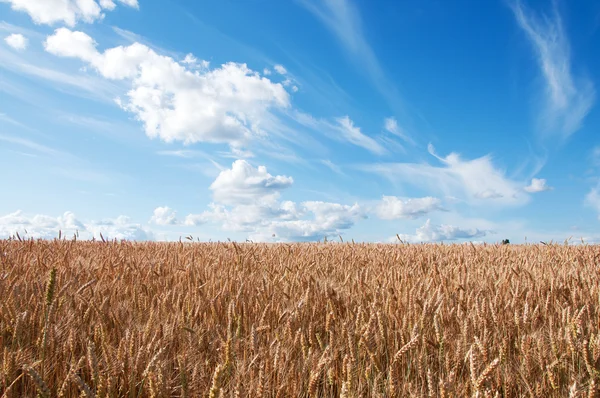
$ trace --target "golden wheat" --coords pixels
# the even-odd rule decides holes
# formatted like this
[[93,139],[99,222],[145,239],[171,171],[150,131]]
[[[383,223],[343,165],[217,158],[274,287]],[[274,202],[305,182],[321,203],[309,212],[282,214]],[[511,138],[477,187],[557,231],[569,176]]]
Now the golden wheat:
[[0,240],[0,397],[44,396],[153,397],[335,397],[582,396],[597,396],[600,361],[600,248],[596,246],[534,245],[400,245],[333,243],[320,244],[152,243]]

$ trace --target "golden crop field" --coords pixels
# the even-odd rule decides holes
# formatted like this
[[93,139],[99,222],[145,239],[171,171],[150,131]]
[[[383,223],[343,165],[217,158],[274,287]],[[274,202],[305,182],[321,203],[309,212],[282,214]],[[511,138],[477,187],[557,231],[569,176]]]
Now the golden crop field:
[[399,245],[334,243],[318,244],[142,243],[0,240],[0,396],[13,397],[95,397],[484,397],[595,397],[600,383],[599,284],[600,250],[599,246],[532,245]]

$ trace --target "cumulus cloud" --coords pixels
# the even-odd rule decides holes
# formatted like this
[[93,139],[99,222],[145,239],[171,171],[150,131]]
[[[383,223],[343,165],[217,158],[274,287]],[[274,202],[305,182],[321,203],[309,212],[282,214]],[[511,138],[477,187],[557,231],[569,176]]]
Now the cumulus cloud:
[[310,201],[299,203],[288,201],[268,201],[263,203],[243,204],[228,206],[212,203],[207,211],[197,214],[191,214],[186,217],[185,224],[189,226],[194,226],[209,223],[219,224],[224,230],[247,233],[250,240],[257,241],[313,241],[328,237],[336,236],[351,228],[356,221],[365,217],[359,204],[347,205],[336,203]]
[[155,236],[153,232],[139,224],[133,223],[129,217],[124,216],[120,216],[115,219],[103,220],[103,221],[87,223],[86,226],[86,235],[90,236],[96,239],[100,239],[100,233],[106,239],[127,240],[140,241],[155,240]]
[[230,169],[222,171],[210,187],[213,192],[214,201],[210,204],[208,209],[198,214],[190,214],[185,219],[184,224],[190,226],[212,223],[219,225],[225,230],[247,233],[249,238],[255,241],[283,241],[316,240],[337,235],[352,227],[357,220],[365,217],[362,209],[358,204],[348,205],[327,202],[309,201],[299,203],[279,200],[281,191],[293,185],[293,178],[280,175],[272,176],[264,166],[254,167],[244,160],[236,160]]
[[166,207],[158,207],[154,210],[153,215],[150,220],[150,224],[151,223],[158,225],[173,225],[177,224],[176,212],[169,207],[165,206]]
[[503,171],[495,167],[492,162],[492,158],[488,155],[471,160],[463,160],[457,153],[451,153],[445,157],[441,157],[436,154],[433,146],[429,145],[429,153],[441,162],[441,166],[436,166],[425,163],[380,163],[358,166],[365,171],[380,174],[392,180],[399,181],[422,187],[441,194],[462,199],[473,205],[523,205],[529,201],[529,197],[523,192],[521,183],[510,179],[505,176]]
[[[63,23],[71,27],[75,25],[80,21],[87,23],[92,23],[97,20],[101,20],[104,16],[103,10],[113,10],[116,6],[113,0],[100,0],[99,3],[94,0],[0,0],[0,2],[9,3],[13,10],[27,13],[36,24],[42,24],[53,25],[57,23]],[[118,0],[118,2],[133,8],[139,8],[138,0]]]
[[303,212],[311,216],[307,219],[285,220],[275,220],[268,223],[261,228],[255,230],[250,236],[250,240],[261,241],[275,240],[278,241],[313,241],[322,239],[328,237],[336,236],[344,230],[350,229],[358,219],[364,218],[361,208],[358,204],[351,205],[344,205],[336,203],[320,202],[302,202],[301,207]]
[[265,166],[254,167],[245,160],[236,160],[232,165],[232,169],[227,169],[222,171],[211,185],[210,188],[213,192],[214,201],[225,204],[237,204],[254,203],[259,200],[266,201],[270,201],[279,195],[280,190],[287,188],[293,184],[293,178],[281,175],[273,176],[268,173]]
[[484,237],[489,231],[474,229],[465,229],[451,225],[433,225],[428,218],[425,224],[417,229],[415,235],[409,235],[405,234],[399,235],[400,239],[407,242],[414,243],[423,243],[449,240],[451,241],[461,239],[471,239]]
[[106,79],[129,81],[132,87],[127,93],[127,99],[118,101],[122,108],[134,114],[144,125],[146,133],[150,138],[160,138],[166,142],[181,141],[187,144],[199,142],[226,143],[234,147],[241,147],[253,139],[265,136],[266,132],[260,126],[265,119],[277,119],[273,112],[290,107],[290,97],[282,84],[273,82],[248,68],[246,64],[228,63],[211,70],[189,69],[187,64],[180,64],[170,57],[160,55],[145,45],[137,43],[125,47],[121,46],[99,52],[93,39],[85,33],[59,27],[45,42],[46,51],[58,56],[77,58],[87,63]]
[[287,73],[287,71],[285,67],[281,65],[277,64],[278,65],[275,65],[273,69],[278,73],[282,75],[288,74]]
[[524,190],[530,193],[536,193],[546,191],[554,189],[546,184],[546,179],[543,179],[533,178],[530,185],[524,188]]
[[24,35],[16,33],[13,33],[6,37],[5,37],[4,41],[11,47],[16,50],[24,50],[27,48],[28,44],[28,40]]
[[154,239],[152,232],[137,224],[131,222],[129,218],[122,216],[115,219],[84,223],[78,220],[72,212],[65,212],[62,216],[56,217],[44,215],[30,215],[17,211],[0,217],[0,238],[6,238],[13,237],[17,234],[23,238],[46,239],[58,238],[60,232],[63,237],[70,238],[77,235],[79,239],[100,239],[100,233],[105,239],[130,240],[150,240]]
[[551,15],[544,15],[540,18],[524,6],[520,0],[516,0],[512,6],[517,23],[525,33],[533,46],[538,59],[538,63],[546,84],[544,96],[546,103],[540,114],[540,118],[545,131],[551,133],[557,132],[565,138],[580,129],[584,119],[591,109],[595,101],[595,92],[593,84],[589,79],[583,76],[574,76],[572,71],[570,49],[569,42],[564,29],[560,13],[557,8],[557,2],[552,2],[553,6]]
[[381,202],[376,208],[376,214],[380,219],[389,220],[404,218],[413,219],[420,217],[437,210],[442,210],[441,200],[433,197],[411,198],[403,200],[394,196],[383,196]]

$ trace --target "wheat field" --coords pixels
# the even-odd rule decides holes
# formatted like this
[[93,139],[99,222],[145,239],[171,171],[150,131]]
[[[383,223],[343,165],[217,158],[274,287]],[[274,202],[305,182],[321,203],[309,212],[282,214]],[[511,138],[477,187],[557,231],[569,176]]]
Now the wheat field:
[[436,245],[325,243],[315,244],[152,243],[1,240],[0,245],[0,397],[206,397],[560,397],[595,397],[600,380],[599,287],[600,247],[585,245]]

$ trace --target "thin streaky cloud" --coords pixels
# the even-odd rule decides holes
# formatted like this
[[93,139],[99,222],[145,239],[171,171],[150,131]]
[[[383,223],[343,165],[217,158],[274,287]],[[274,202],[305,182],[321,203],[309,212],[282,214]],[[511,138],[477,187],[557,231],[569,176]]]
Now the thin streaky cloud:
[[323,159],[325,160],[320,160],[321,163],[337,174],[341,175],[345,175],[345,174],[339,166],[328,159]]
[[365,69],[376,88],[386,100],[394,112],[405,115],[405,106],[395,86],[387,77],[375,53],[364,35],[362,19],[358,8],[349,0],[296,0],[300,4],[321,21],[338,39],[346,50]]
[[66,155],[66,154],[58,150],[49,147],[24,138],[6,135],[0,134],[0,141],[10,143],[16,145],[22,146],[27,148],[44,154],[53,156]]
[[169,156],[182,158],[186,158],[203,157],[208,158],[208,155],[204,152],[197,150],[187,150],[184,149],[180,150],[166,150],[158,151],[157,154],[163,156]]
[[100,78],[84,73],[68,73],[53,67],[48,66],[47,57],[44,53],[35,52],[17,53],[0,46],[0,70],[4,69],[18,75],[41,80],[57,91],[89,99],[93,99],[112,104],[115,97],[123,90],[116,84],[107,82]]
[[558,134],[563,138],[567,138],[582,127],[583,121],[595,102],[595,90],[592,81],[584,76],[575,76],[572,71],[570,46],[556,0],[552,2],[552,11],[550,15],[536,16],[534,12],[523,5],[521,1],[517,0],[510,5],[519,26],[526,34],[534,49],[545,83],[545,91],[546,103],[540,111],[539,120],[542,133],[546,135]]
[[0,112],[0,122],[4,122],[20,128],[26,129],[31,131],[33,129],[16,120],[8,115],[4,113]]

